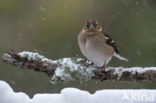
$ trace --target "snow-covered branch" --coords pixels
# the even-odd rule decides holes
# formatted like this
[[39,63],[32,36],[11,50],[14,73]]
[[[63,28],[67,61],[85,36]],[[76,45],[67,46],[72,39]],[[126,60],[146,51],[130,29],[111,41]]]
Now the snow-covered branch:
[[119,80],[124,81],[141,81],[156,82],[156,67],[147,67],[149,68],[137,67],[128,68],[120,67],[107,67],[104,72],[104,70],[101,70],[94,65],[90,65],[91,63],[81,58],[76,58],[78,57],[72,58],[64,58],[56,60],[51,60],[37,53],[36,53],[25,51],[18,53],[15,52],[11,50],[4,54],[2,58],[4,62],[15,66],[19,68],[26,69],[32,69],[36,71],[44,72],[45,73],[49,76],[52,76],[51,82],[54,84],[58,82],[65,82],[78,80],[83,82],[91,79],[94,79],[102,81],[106,80],[113,81]]

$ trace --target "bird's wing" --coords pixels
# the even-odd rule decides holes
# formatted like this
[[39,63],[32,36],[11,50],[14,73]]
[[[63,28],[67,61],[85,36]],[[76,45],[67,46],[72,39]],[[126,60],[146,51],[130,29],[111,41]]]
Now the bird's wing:
[[118,55],[119,52],[116,45],[115,41],[113,40],[112,39],[107,33],[103,32],[104,36],[105,34],[106,43],[114,48],[115,51]]

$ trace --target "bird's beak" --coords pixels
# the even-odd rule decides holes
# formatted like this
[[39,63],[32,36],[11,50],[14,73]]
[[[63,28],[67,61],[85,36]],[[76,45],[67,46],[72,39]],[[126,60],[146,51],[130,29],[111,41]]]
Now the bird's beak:
[[95,28],[93,24],[90,24],[89,27],[90,30],[94,30]]

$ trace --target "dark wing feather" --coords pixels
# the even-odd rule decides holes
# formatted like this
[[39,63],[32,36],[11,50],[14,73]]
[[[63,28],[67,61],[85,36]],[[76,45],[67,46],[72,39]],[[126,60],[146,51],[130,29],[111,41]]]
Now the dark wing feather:
[[116,53],[120,53],[119,52],[117,48],[114,40],[112,40],[112,39],[108,34],[103,32],[104,36],[105,34],[106,42],[107,44],[113,47]]

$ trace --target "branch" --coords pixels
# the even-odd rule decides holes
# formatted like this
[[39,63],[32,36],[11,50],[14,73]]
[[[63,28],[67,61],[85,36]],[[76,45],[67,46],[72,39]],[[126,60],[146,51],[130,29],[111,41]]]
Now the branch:
[[2,59],[4,62],[12,65],[22,69],[31,69],[37,71],[46,73],[48,76],[52,76],[51,82],[54,84],[58,82],[65,82],[77,80],[82,81],[87,81],[91,79],[94,79],[102,81],[106,80],[113,81],[135,81],[139,81],[156,82],[156,67],[150,67],[146,68],[138,67],[127,68],[119,67],[109,67],[104,70],[102,70],[98,68],[94,65],[91,65],[91,63],[81,58],[64,58],[57,60],[51,60],[37,53],[36,53],[25,51],[18,53],[17,53],[12,50],[9,51],[3,55]]

